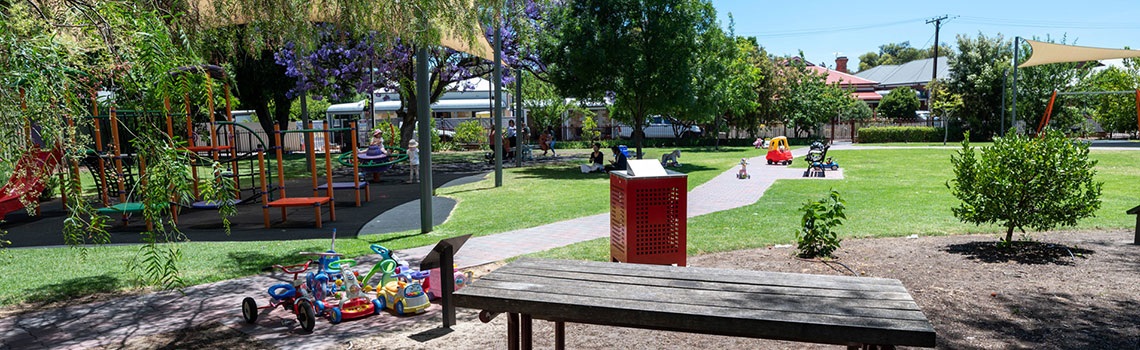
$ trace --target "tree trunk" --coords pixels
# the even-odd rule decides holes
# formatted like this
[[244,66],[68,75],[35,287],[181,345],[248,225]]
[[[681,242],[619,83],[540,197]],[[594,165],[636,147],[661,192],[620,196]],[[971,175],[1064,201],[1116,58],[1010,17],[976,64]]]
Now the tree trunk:
[[1015,228],[1016,227],[1010,226],[1008,228],[1007,226],[1007,231],[1005,241],[1008,242],[1012,242],[1012,235]]
[[417,116],[415,112],[416,105],[415,102],[409,102],[409,108],[405,110],[397,110],[397,116],[402,120],[402,124],[400,127],[400,146],[406,149],[408,143],[413,137],[416,127]]

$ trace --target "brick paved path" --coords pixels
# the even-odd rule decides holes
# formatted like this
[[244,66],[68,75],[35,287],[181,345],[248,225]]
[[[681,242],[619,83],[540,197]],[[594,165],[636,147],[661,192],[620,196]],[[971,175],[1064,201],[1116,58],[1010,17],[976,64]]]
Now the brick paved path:
[[[303,337],[291,336],[301,331],[291,314],[281,310],[262,314],[256,325],[248,325],[241,319],[240,302],[245,296],[254,296],[261,306],[267,301],[263,294],[255,292],[292,278],[276,272],[186,288],[184,297],[173,290],[29,313],[0,321],[0,349],[9,349],[121,347],[134,337],[163,333],[210,323],[221,322],[278,348],[323,348],[336,346],[346,339],[386,332],[419,328],[426,329],[439,320],[438,307],[434,305],[427,313],[410,317],[395,317],[387,313],[332,326],[325,320],[318,319],[314,332]],[[541,251],[609,235],[607,213],[520,230],[472,238],[456,256],[457,264],[464,267],[481,265],[524,254]],[[689,192],[689,217],[753,204],[776,179],[801,178],[802,170],[767,165],[761,156],[750,159],[751,179],[735,179],[736,166]],[[398,252],[404,257],[415,264],[431,247],[422,247]],[[376,261],[375,255],[359,258],[361,271],[370,268]],[[830,173],[828,179],[842,178],[842,170]],[[798,149],[793,152],[798,157],[806,153],[807,149]]]

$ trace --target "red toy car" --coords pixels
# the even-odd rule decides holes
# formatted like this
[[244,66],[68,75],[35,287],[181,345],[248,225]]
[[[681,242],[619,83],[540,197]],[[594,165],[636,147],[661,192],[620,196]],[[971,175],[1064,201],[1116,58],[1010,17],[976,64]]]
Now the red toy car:
[[783,136],[772,138],[769,145],[769,150],[766,156],[767,162],[770,165],[778,164],[781,165],[786,165],[791,164],[793,157],[789,149],[787,138]]

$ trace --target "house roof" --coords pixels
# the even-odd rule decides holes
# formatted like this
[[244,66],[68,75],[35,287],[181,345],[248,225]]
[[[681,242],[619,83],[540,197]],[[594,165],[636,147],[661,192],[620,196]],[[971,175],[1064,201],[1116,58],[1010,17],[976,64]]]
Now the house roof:
[[[886,65],[878,66],[856,73],[855,76],[862,78],[879,82],[880,85],[885,87],[915,85],[925,85],[931,81],[931,74],[934,59],[928,58],[909,62],[899,65]],[[938,66],[937,79],[944,79],[948,77],[950,70],[947,57],[938,57]]]
[[862,87],[872,87],[878,84],[876,81],[837,71],[818,66],[807,66],[806,68],[814,71],[818,73],[822,73],[826,74],[826,83],[831,84],[838,83],[845,88],[853,86],[857,88]]

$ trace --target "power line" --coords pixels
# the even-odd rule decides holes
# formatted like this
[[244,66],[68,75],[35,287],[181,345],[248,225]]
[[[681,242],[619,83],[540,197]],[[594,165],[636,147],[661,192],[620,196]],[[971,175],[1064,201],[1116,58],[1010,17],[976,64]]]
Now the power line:
[[1140,29],[1140,24],[1134,23],[1116,23],[1094,22],[1072,21],[1035,20],[1019,19],[1008,19],[968,16],[962,16],[961,21],[965,23],[975,24],[996,25],[1014,27],[1047,28],[1074,29]]
[[922,20],[925,18],[914,18],[903,20],[890,22],[832,27],[803,29],[767,32],[742,32],[741,35],[749,35],[766,38],[781,37],[789,37],[811,35],[860,30],[865,29],[880,28],[910,23],[914,23]]

